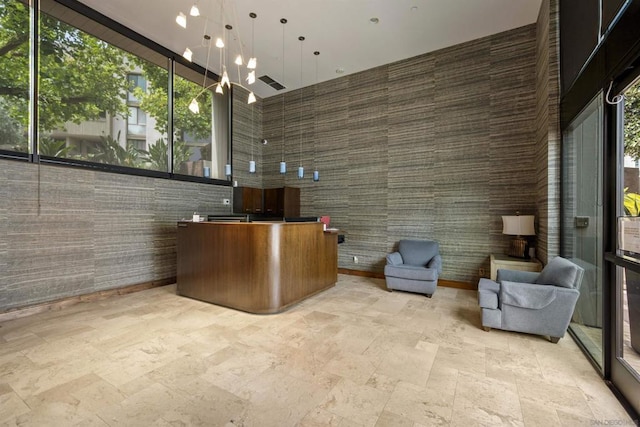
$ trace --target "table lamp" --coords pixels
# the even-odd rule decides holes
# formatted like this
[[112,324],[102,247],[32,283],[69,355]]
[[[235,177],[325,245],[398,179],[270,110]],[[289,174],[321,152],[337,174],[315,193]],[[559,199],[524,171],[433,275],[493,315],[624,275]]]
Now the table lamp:
[[514,216],[502,216],[503,226],[502,234],[517,236],[511,241],[511,245],[508,254],[509,256],[527,259],[529,258],[528,243],[526,239],[522,236],[531,236],[535,235],[534,220],[534,215],[516,215]]

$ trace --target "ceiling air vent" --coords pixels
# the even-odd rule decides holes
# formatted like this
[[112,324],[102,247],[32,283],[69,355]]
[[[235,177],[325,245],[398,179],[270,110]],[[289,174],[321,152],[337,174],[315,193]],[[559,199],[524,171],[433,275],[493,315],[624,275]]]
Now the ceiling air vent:
[[270,77],[266,75],[264,75],[259,77],[259,81],[260,80],[268,85],[273,88],[279,91],[286,88],[283,85],[274,80]]

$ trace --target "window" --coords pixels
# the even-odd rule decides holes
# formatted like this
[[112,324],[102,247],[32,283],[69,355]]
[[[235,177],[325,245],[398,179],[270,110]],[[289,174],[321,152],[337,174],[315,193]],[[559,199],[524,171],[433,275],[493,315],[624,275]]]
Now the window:
[[[27,153],[35,146],[40,160],[94,167],[100,164],[102,169],[141,174],[140,170],[150,170],[194,177],[206,177],[230,182],[223,172],[229,147],[229,90],[223,96],[215,95],[203,85],[204,76],[197,66],[174,64],[166,51],[126,28],[111,29],[109,20],[98,16],[94,19],[80,14],[74,2],[64,5],[55,0],[40,0],[34,15],[39,19],[33,23],[28,0],[0,0],[0,152],[0,156],[15,157],[15,152]],[[31,90],[33,64],[37,64],[38,91]],[[193,114],[188,107],[193,98],[201,104],[201,114]],[[173,134],[169,134],[169,107],[173,108]],[[34,106],[37,111],[37,123],[33,123],[30,116]],[[32,39],[35,26],[38,32],[37,44]],[[168,92],[170,79],[173,79],[174,93]],[[170,150],[173,154],[173,167],[169,156]],[[37,99],[29,99],[35,91]],[[39,61],[33,61],[34,51]],[[138,169],[132,171],[121,167]]]
[[[40,18],[39,117],[39,153],[43,155],[137,168],[150,169],[168,172],[166,157],[166,133],[167,111],[166,89],[168,82],[167,70],[91,35],[47,13],[42,13]],[[134,144],[127,143],[133,139],[141,141]],[[160,147],[153,147],[159,141]]]
[[146,136],[146,114],[143,110],[138,107],[129,107],[129,113],[127,125],[127,135],[130,136],[134,135],[137,136]]
[[128,79],[129,83],[128,98],[129,103],[136,103],[140,101],[136,93],[146,93],[146,80],[144,76],[139,74],[129,74]]
[[12,0],[0,1],[0,71],[0,125],[0,150],[23,152],[29,152],[28,130],[29,126],[29,94],[30,80],[29,63],[30,41],[30,15],[29,6],[22,1]]
[[[224,168],[227,159],[228,141],[227,137],[229,89],[225,88],[223,94],[213,93],[210,86],[215,82],[208,79],[204,82],[202,76],[183,66],[176,66],[176,75],[174,79],[174,150],[175,172],[179,174],[226,180]],[[197,112],[191,111],[190,106],[195,102],[198,107]]]

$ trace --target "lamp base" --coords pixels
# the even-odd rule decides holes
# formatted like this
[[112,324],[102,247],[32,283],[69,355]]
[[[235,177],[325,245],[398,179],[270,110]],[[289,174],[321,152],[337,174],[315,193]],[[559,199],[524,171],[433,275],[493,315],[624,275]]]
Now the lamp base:
[[508,255],[512,257],[527,259],[529,258],[529,251],[528,244],[527,240],[520,236],[518,236],[511,241],[511,245],[509,250]]

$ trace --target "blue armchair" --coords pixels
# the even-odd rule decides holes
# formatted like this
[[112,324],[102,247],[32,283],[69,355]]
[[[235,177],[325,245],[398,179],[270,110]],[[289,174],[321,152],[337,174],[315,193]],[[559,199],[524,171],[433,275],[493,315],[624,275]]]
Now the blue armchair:
[[387,262],[384,270],[388,291],[399,290],[425,294],[430,298],[435,291],[437,284],[438,276],[441,272],[442,268],[442,261],[439,252],[439,246],[437,242],[426,240],[410,240],[406,239],[399,242],[398,251],[388,254],[386,258]]
[[499,269],[496,282],[485,278],[480,279],[478,287],[478,298],[482,313],[482,327],[488,331],[493,328],[549,336],[552,343],[557,343],[565,334],[571,319],[580,291],[584,270],[567,259],[556,257],[549,262],[540,273],[527,272]]

